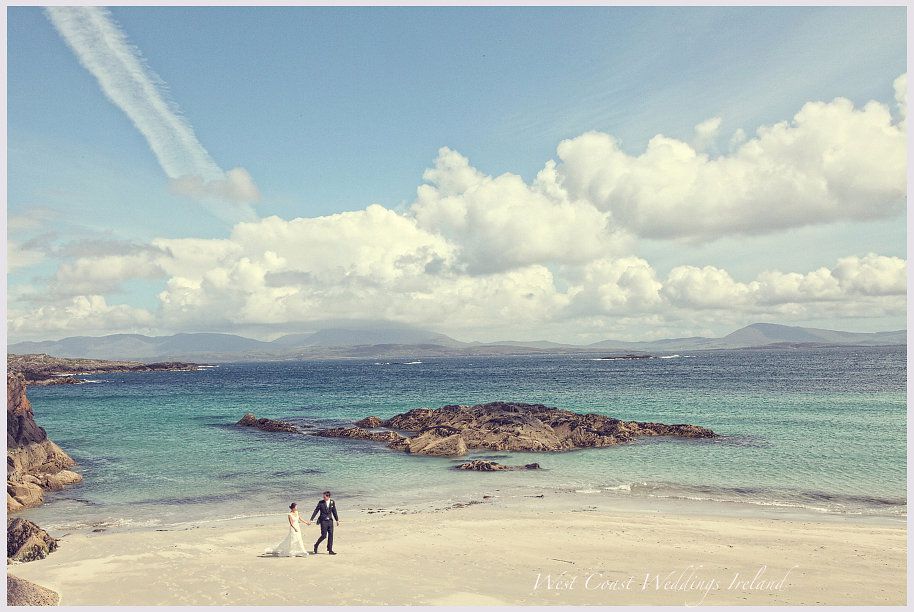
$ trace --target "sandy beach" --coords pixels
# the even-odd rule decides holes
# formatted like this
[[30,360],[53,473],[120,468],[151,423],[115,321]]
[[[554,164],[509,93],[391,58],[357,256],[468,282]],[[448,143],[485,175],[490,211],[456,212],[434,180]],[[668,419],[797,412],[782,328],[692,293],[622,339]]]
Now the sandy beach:
[[[850,519],[809,515],[706,511],[714,505],[700,503],[585,501],[576,496],[547,495],[543,498],[488,499],[481,503],[403,514],[404,510],[345,512],[336,537],[337,557],[321,554],[304,558],[264,558],[263,549],[282,539],[284,515],[205,522],[162,531],[78,533],[63,535],[59,550],[44,560],[10,567],[11,573],[60,592],[62,605],[109,604],[127,605],[182,604],[213,605],[321,604],[540,605],[571,604],[765,605],[778,604],[905,604],[906,530],[902,521]],[[303,527],[307,546],[317,537],[317,527]]]

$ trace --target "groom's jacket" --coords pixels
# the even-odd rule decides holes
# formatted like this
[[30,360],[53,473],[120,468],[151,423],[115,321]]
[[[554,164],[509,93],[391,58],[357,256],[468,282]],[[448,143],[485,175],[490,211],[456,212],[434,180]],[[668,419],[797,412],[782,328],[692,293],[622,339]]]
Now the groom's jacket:
[[339,520],[334,500],[330,499],[329,506],[322,498],[317,504],[311,516],[310,520],[314,520],[315,516],[320,514],[319,521],[325,521]]

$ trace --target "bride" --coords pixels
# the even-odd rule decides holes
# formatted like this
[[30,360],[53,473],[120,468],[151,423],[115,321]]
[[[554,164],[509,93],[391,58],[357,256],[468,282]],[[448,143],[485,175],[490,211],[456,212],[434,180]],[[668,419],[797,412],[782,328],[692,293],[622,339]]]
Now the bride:
[[289,525],[289,531],[286,537],[275,548],[267,548],[264,552],[265,555],[283,556],[309,556],[306,550],[303,543],[300,528],[300,524],[310,525],[312,523],[301,518],[298,512],[296,503],[292,503],[287,517]]

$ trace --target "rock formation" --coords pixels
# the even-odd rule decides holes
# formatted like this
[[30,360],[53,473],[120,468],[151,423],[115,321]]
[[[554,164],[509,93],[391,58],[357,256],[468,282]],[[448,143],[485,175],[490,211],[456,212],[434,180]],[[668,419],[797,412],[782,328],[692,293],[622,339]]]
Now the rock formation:
[[383,421],[378,417],[374,416],[370,416],[355,422],[356,427],[373,428],[377,428],[383,426]]
[[21,374],[9,373],[7,379],[7,488],[8,492],[7,507],[8,513],[42,504],[43,498],[43,489],[58,490],[67,485],[81,482],[82,476],[68,469],[76,463],[58,446],[47,438],[46,431],[35,423],[30,403],[26,395],[25,380]]
[[[470,450],[523,451],[552,452],[613,445],[632,441],[639,436],[673,436],[689,438],[711,438],[717,436],[713,431],[696,425],[625,421],[598,414],[581,414],[537,404],[494,402],[473,406],[448,405],[438,409],[417,408],[385,420],[375,417],[364,418],[358,424],[386,427],[386,431],[370,431],[361,427],[338,428],[318,431],[314,435],[371,440],[385,442],[393,449],[421,455],[462,456]],[[402,436],[398,431],[410,433],[411,437]]]
[[180,362],[147,363],[132,361],[118,361],[53,357],[46,354],[8,354],[7,360],[8,372],[21,373],[28,385],[82,384],[84,381],[73,376],[78,375],[125,372],[174,371],[197,371],[201,364]]
[[33,522],[20,518],[8,518],[7,545],[8,560],[24,562],[32,561],[46,558],[49,553],[56,550],[58,541]]
[[31,582],[8,574],[7,579],[7,606],[54,606],[59,604],[60,600],[59,594],[54,591]]
[[534,463],[521,466],[506,466],[493,461],[483,460],[474,460],[454,466],[454,469],[468,471],[503,471],[540,469],[539,463]]
[[325,437],[347,438],[387,443],[388,446],[396,450],[407,450],[410,439],[393,431],[371,431],[358,427],[341,427],[337,428],[315,431],[314,435]]
[[300,433],[301,431],[299,427],[291,423],[265,418],[257,419],[253,413],[247,412],[237,423],[237,425],[256,428],[268,432],[283,432]]

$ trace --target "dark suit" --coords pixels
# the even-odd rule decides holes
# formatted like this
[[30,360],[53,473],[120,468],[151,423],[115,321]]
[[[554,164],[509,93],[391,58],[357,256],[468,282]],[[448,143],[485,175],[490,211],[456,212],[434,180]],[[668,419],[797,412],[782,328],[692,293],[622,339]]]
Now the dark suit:
[[319,544],[325,539],[327,540],[327,548],[328,552],[333,550],[333,530],[334,520],[339,521],[334,499],[329,500],[329,506],[322,498],[317,504],[311,516],[310,520],[314,520],[315,516],[320,515],[318,521],[321,528],[321,535],[314,545],[315,552]]

